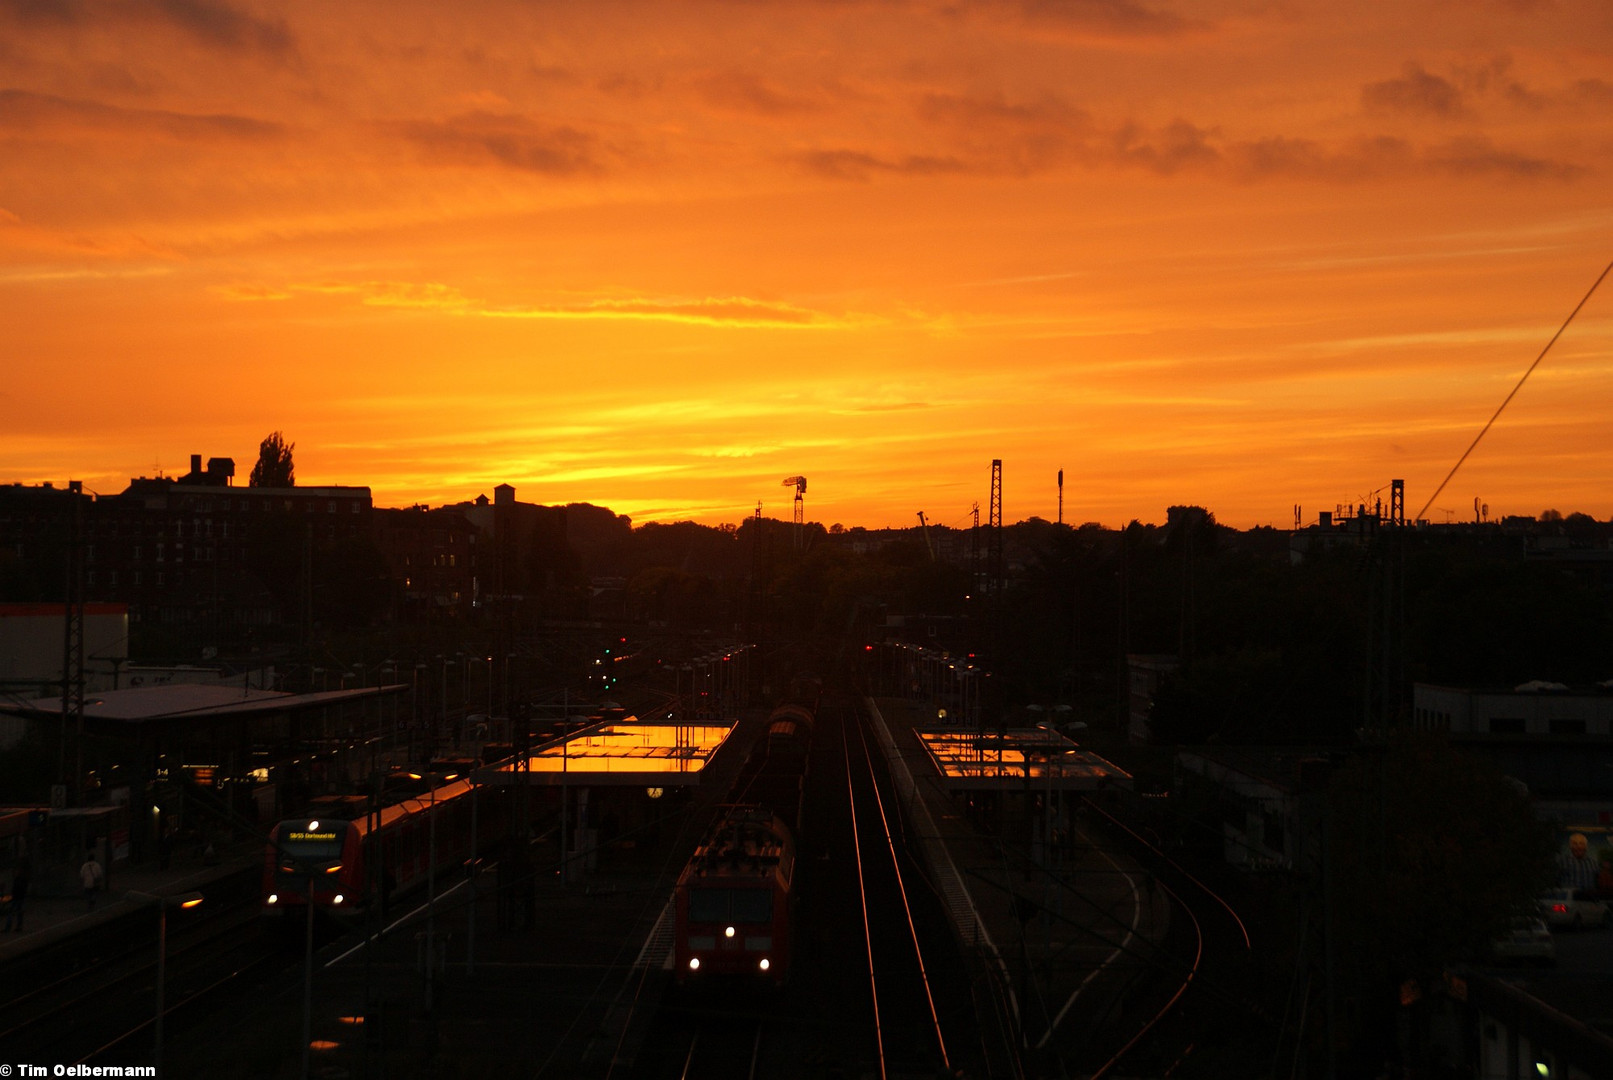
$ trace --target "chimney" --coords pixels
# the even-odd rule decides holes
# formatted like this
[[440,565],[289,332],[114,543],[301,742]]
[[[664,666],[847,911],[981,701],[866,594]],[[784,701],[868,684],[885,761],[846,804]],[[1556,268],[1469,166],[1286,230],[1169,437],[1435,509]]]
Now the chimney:
[[202,472],[202,456],[199,454],[190,454],[190,476],[199,476]]
[[1328,529],[1332,527],[1333,521],[1332,522],[1333,514],[1329,511],[1321,511],[1319,514],[1319,527],[1323,529]]

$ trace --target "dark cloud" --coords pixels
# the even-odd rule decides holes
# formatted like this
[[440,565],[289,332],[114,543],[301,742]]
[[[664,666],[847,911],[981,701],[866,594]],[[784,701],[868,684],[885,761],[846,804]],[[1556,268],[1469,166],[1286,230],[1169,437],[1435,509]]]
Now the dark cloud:
[[921,119],[951,128],[951,137],[961,146],[967,147],[970,159],[993,165],[991,171],[1025,174],[1040,172],[1088,155],[1095,130],[1089,113],[1051,95],[1034,101],[1012,102],[1000,98],[931,94],[921,99],[916,110]]
[[601,91],[610,95],[634,100],[641,99],[659,91],[662,87],[659,80],[649,81],[634,75],[618,73],[601,78],[597,84]]
[[1078,31],[1121,36],[1169,36],[1194,28],[1197,24],[1172,12],[1130,0],[1020,0],[1019,5],[1025,16],[1032,20]]
[[1362,91],[1362,102],[1369,110],[1456,118],[1466,114],[1462,92],[1456,85],[1441,77],[1428,72],[1415,62],[1406,62],[1401,78],[1367,84]]
[[922,99],[919,106],[920,115],[929,120],[974,126],[985,125],[1008,125],[1024,128],[1061,128],[1087,125],[1091,119],[1086,112],[1059,99],[1050,97],[1027,103],[1011,103],[1004,100],[939,94],[929,94]]
[[569,127],[542,124],[523,116],[475,112],[441,121],[420,121],[391,125],[395,131],[434,160],[466,165],[499,165],[552,176],[585,175],[603,171],[600,145],[594,135]]
[[1277,136],[1237,142],[1227,148],[1226,155],[1237,174],[1249,179],[1285,177],[1339,181],[1354,181],[1414,169],[1416,156],[1413,146],[1404,139],[1388,136],[1366,137],[1335,146],[1304,138]]
[[156,23],[172,27],[207,46],[232,51],[253,51],[284,57],[295,53],[295,42],[284,20],[267,20],[212,0],[129,0],[93,5],[83,0],[0,0],[0,14],[19,22],[37,25],[81,26],[99,24]]
[[76,0],[0,0],[0,13],[15,21],[27,23],[76,23],[82,16],[82,5]]
[[1601,79],[1589,78],[1576,81],[1570,88],[1570,95],[1576,102],[1598,105],[1613,105],[1613,84]]
[[1165,177],[1184,175],[1218,175],[1254,182],[1283,179],[1351,183],[1386,178],[1436,174],[1464,177],[1488,176],[1524,180],[1572,180],[1587,173],[1585,167],[1495,146],[1483,138],[1456,139],[1432,146],[1420,146],[1397,136],[1379,135],[1330,142],[1286,135],[1249,139],[1225,139],[1219,131],[1180,119],[1158,128],[1131,121],[1109,129],[1087,128],[1084,113],[1080,125],[1071,124],[1064,140],[1029,168],[1023,147],[1010,138],[989,149],[976,148],[957,156],[913,156],[897,159],[853,148],[799,154],[794,161],[807,171],[826,178],[865,181],[880,175],[954,173],[1000,176],[1071,167],[1141,169]]
[[264,20],[222,4],[210,3],[205,0],[146,0],[135,6],[149,9],[154,16],[179,28],[205,44],[232,50],[254,50],[274,54],[286,55],[294,51],[293,39],[284,20]]
[[772,118],[787,118],[815,111],[817,107],[814,103],[782,92],[764,80],[748,73],[726,72],[707,76],[696,81],[695,87],[707,103],[715,107],[735,112]]
[[1479,137],[1453,140],[1427,151],[1426,162],[1434,168],[1460,176],[1497,176],[1521,179],[1571,179],[1584,174],[1587,170],[1577,164],[1536,157],[1494,146],[1487,140]]
[[98,102],[57,97],[13,89],[0,90],[0,131],[19,133],[41,133],[52,138],[82,132],[98,132],[147,136],[159,134],[182,140],[211,140],[220,138],[253,141],[282,137],[286,130],[282,125],[233,114],[188,114],[162,110],[120,108]]
[[1157,132],[1147,133],[1135,124],[1124,125],[1113,135],[1112,144],[1115,155],[1123,162],[1144,167],[1163,175],[1170,175],[1186,170],[1207,168],[1220,162],[1223,153],[1211,143],[1212,131],[1179,119]]
[[840,149],[811,151],[791,156],[791,160],[805,171],[825,178],[861,181],[871,179],[875,174],[920,176],[954,174],[972,171],[958,159],[927,156],[908,156],[892,159],[857,150]]

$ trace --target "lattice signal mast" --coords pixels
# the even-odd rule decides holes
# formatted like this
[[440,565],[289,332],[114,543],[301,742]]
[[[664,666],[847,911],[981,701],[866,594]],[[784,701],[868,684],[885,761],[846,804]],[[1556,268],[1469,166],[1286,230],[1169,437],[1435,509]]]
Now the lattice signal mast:
[[993,459],[992,464],[989,521],[990,563],[990,587],[993,595],[1000,595],[1003,585],[1003,534],[1002,511],[1002,459]]

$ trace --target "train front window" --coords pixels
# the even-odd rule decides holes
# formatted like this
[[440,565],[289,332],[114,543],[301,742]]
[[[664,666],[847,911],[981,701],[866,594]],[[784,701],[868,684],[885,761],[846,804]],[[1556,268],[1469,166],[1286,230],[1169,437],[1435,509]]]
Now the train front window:
[[703,923],[728,921],[729,915],[729,890],[721,889],[691,889],[689,893],[689,917],[691,921]]
[[772,917],[772,891],[758,889],[734,890],[733,899],[733,920],[739,923],[769,923]]
[[772,917],[772,893],[764,889],[719,889],[706,888],[689,890],[689,920],[696,923],[769,923]]

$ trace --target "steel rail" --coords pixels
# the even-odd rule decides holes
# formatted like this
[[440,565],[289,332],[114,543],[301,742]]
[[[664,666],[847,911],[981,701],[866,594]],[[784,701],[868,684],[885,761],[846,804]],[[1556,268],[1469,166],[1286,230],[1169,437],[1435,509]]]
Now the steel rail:
[[874,771],[872,756],[859,723],[858,733],[884,831],[887,849],[891,858],[904,911],[935,1035],[945,1070],[950,1073],[952,1068],[917,930],[907,892],[899,858],[896,851],[889,817],[886,811]]
[[1088,1080],[1100,1080],[1173,1008],[1197,976],[1204,949],[1204,936],[1198,918],[1175,891],[1162,881],[1157,881],[1158,885],[1189,915],[1194,927],[1196,938],[1196,950],[1193,963],[1186,978],[1167,1002],[1127,1043],[1099,1068],[1091,1074]]
[[849,747],[843,723],[841,727],[842,744],[847,783],[847,794],[851,811],[851,826],[859,889],[859,898],[862,914],[874,1019],[874,1025],[881,1080],[887,1078],[883,1038],[880,1019],[877,980],[874,968],[873,942],[868,913],[867,896],[856,811],[856,799],[851,771]]
[[1242,919],[1226,900],[1158,848],[1088,797],[1083,797],[1084,802],[1130,835],[1140,843],[1161,858],[1163,862],[1181,874],[1218,903],[1231,917],[1237,925],[1243,938],[1246,950],[1252,950],[1251,938]]

